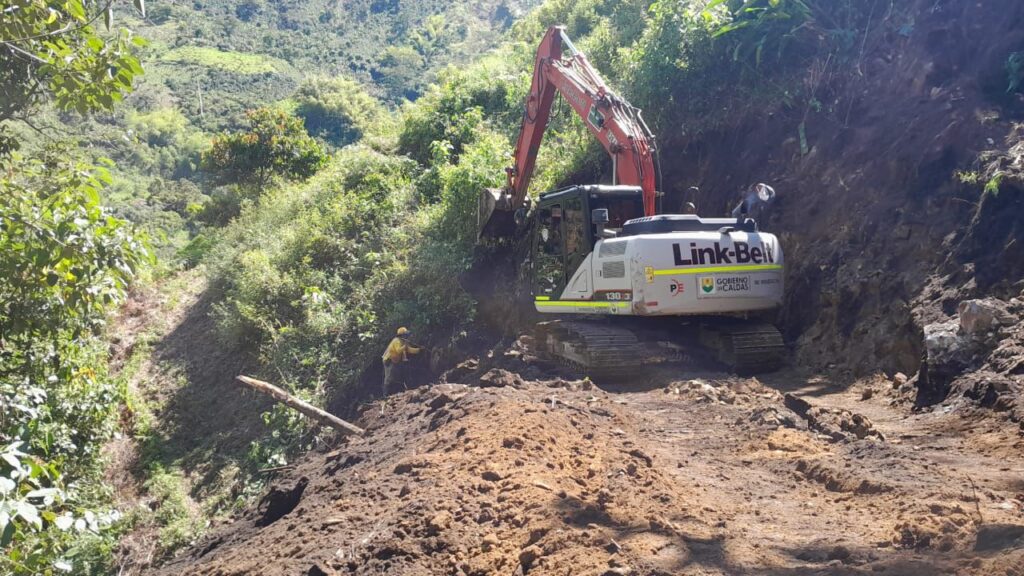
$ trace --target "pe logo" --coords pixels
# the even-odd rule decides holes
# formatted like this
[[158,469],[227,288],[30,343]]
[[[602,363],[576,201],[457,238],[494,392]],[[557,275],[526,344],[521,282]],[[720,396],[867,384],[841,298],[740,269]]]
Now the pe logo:
[[700,279],[700,286],[702,293],[707,294],[713,294],[715,291],[715,282],[713,277],[705,277]]
[[683,283],[677,280],[673,280],[669,286],[669,290],[670,294],[674,297],[685,292],[685,287]]

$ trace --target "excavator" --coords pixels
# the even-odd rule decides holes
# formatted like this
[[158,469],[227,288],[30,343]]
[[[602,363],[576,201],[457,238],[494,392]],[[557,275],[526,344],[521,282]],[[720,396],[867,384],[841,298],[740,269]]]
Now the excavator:
[[[750,211],[774,198],[774,189],[762,183],[752,187],[729,217],[703,218],[693,213],[663,214],[656,140],[638,110],[609,88],[582,52],[574,46],[561,25],[549,28],[537,51],[532,83],[505,188],[483,190],[477,208],[481,240],[509,239],[528,231],[532,235],[530,265],[533,305],[539,313],[562,318],[537,324],[535,338],[539,354],[588,376],[621,376],[635,374],[650,360],[650,339],[665,343],[666,328],[673,339],[711,351],[717,360],[739,374],[776,370],[784,360],[785,346],[778,328],[757,318],[782,306],[784,253],[776,236],[760,231]],[[556,94],[560,94],[612,158],[612,184],[576,185],[541,194],[534,204],[527,193]]]

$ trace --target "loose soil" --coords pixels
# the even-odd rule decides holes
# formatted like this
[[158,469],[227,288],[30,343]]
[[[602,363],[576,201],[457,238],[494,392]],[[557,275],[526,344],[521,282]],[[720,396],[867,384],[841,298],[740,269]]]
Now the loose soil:
[[367,429],[366,437],[341,439],[330,452],[311,454],[277,479],[258,505],[155,574],[241,575],[348,574],[574,575],[749,574],[1024,574],[1024,444],[1018,427],[989,413],[937,410],[910,414],[896,382],[879,376],[844,386],[792,370],[759,379],[745,379],[685,366],[662,367],[642,381],[616,384],[566,380],[537,366],[528,350],[517,344],[507,354],[462,365],[436,383],[365,407],[358,422]]

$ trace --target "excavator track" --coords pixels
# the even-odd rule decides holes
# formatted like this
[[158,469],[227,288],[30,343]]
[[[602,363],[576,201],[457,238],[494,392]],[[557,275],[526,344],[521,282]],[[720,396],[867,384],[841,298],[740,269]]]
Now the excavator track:
[[782,366],[787,351],[781,334],[774,325],[762,322],[734,321],[720,321],[701,325],[700,339],[702,344],[714,350],[719,361],[738,374],[747,375],[774,371]]
[[631,330],[602,323],[579,321],[552,321],[540,323],[536,326],[536,341],[541,352],[548,360],[562,365],[582,376],[617,379],[636,374],[643,368],[645,354],[643,347]]
[[[537,324],[535,336],[540,355],[548,361],[562,365],[581,376],[616,379],[642,374],[648,362],[650,352],[633,329],[602,322],[557,320]],[[773,324],[726,318],[714,318],[685,328],[690,337],[676,332],[684,349],[699,345],[713,353],[717,361],[739,375],[749,375],[774,371],[783,365],[787,351],[781,334]]]

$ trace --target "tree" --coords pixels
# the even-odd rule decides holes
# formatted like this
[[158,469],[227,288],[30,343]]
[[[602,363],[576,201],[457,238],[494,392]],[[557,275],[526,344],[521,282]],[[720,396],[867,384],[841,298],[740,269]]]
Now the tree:
[[261,191],[276,177],[302,180],[311,176],[326,163],[326,155],[318,143],[307,134],[301,120],[282,111],[269,108],[261,108],[247,112],[248,131],[232,133],[226,132],[215,138],[210,149],[203,153],[201,163],[202,169],[208,173],[216,185],[236,184]]
[[[96,473],[99,449],[112,433],[119,405],[118,385],[105,376],[106,350],[97,334],[109,310],[124,297],[128,284],[149,254],[125,221],[110,216],[99,204],[99,192],[110,180],[108,171],[75,161],[67,148],[57,148],[27,159],[17,152],[20,143],[3,128],[9,120],[28,122],[41,104],[51,103],[61,110],[83,113],[110,109],[132,89],[133,79],[143,72],[132,51],[140,42],[125,29],[103,39],[93,26],[101,17],[110,30],[115,0],[9,0],[0,5],[0,573],[18,575],[89,571],[84,561],[61,558],[81,534],[96,533],[117,515],[99,514],[71,486],[85,484]],[[134,0],[136,9],[144,13],[144,0]]]
[[368,94],[358,82],[343,77],[333,78],[321,78],[307,79],[299,88],[293,97],[297,102],[296,114],[303,119],[307,132],[312,135],[320,137],[337,146],[342,146],[358,141],[369,128],[383,117],[383,110],[378,101]]
[[[134,77],[144,72],[132,51],[143,43],[127,30],[120,30],[110,39],[103,39],[94,26],[97,20],[103,19],[108,30],[112,23],[114,0],[103,3],[95,0],[11,0],[4,3],[0,23],[0,122],[12,119],[26,120],[29,113],[42,101],[51,100],[62,110],[73,110],[83,114],[96,109],[111,109],[131,91]],[[135,8],[144,14],[144,0],[134,0]]]

